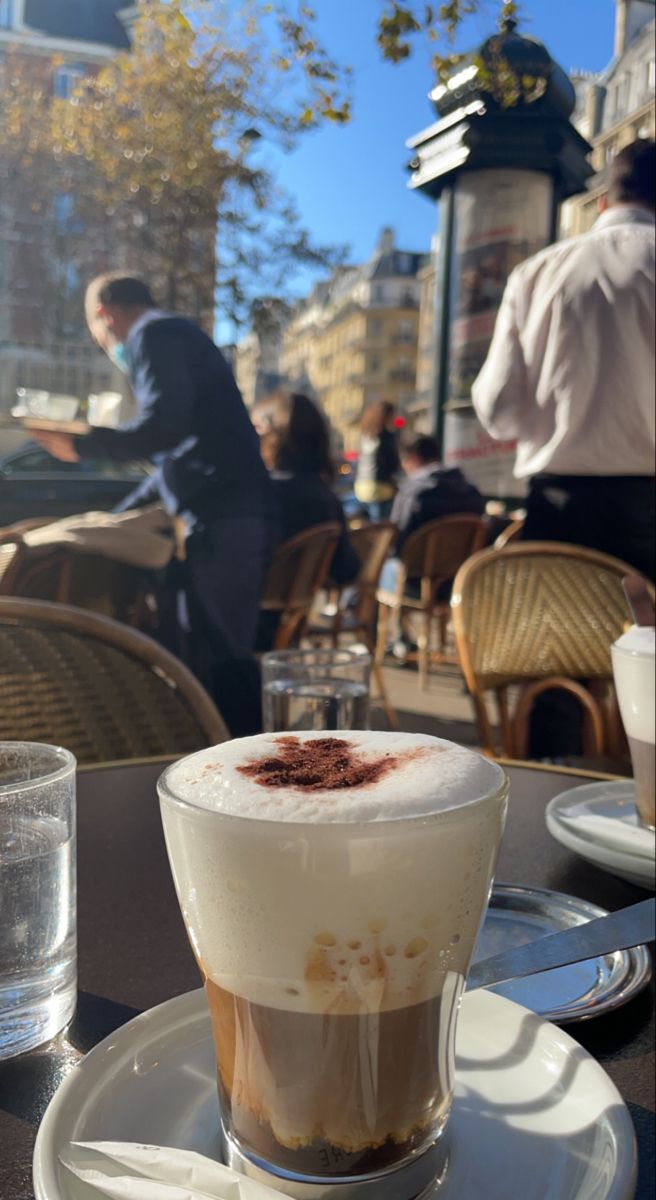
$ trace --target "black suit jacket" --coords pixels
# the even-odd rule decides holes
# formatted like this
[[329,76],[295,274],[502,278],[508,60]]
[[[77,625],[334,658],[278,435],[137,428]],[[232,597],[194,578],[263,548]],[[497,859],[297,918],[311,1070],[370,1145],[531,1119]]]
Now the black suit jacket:
[[179,316],[155,318],[128,338],[127,351],[131,382],[138,408],[137,418],[117,430],[96,428],[86,437],[76,438],[76,450],[84,458],[148,459],[157,467],[154,476],[122,503],[124,508],[159,500],[170,514],[185,513],[205,521],[218,516],[253,516],[269,514],[273,503],[268,475],[260,456],[259,441],[226,360],[210,338],[197,325]]

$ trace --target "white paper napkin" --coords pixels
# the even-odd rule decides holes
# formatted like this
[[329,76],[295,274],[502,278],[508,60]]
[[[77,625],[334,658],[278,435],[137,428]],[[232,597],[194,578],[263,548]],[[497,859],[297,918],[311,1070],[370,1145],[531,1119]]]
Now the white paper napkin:
[[73,1142],[60,1155],[60,1161],[85,1188],[79,1192],[86,1197],[107,1197],[119,1200],[285,1200],[283,1193],[248,1179],[227,1167],[197,1153],[171,1148],[120,1142]]
[[656,851],[656,842],[654,832],[625,820],[618,818],[605,816],[585,811],[580,811],[567,814],[559,813],[557,818],[570,829],[587,837],[598,844],[620,851],[646,858],[654,858]]

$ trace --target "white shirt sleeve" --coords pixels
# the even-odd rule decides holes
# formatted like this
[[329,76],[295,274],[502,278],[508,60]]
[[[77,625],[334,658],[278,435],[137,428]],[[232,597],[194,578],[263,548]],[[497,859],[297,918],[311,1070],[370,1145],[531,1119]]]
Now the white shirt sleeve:
[[472,388],[472,401],[479,420],[491,436],[497,439],[515,438],[521,430],[522,414],[529,399],[526,367],[520,339],[517,309],[518,273],[513,271],[506,286],[497,317],[493,336],[486,360]]

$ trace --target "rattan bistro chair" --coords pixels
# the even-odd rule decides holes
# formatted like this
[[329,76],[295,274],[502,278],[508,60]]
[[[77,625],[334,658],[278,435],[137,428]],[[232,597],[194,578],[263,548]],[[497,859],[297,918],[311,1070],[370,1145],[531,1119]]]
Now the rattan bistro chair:
[[[526,758],[529,716],[533,702],[540,693],[557,687],[575,695],[586,712],[590,753],[597,755],[613,750],[617,735],[610,646],[632,619],[622,588],[622,577],[637,572],[611,556],[577,546],[548,542],[514,542],[505,547],[482,550],[462,566],[454,581],[451,604],[459,659],[474,705],[480,741],[485,752],[498,755],[486,704],[488,694],[497,698],[502,755],[513,758]],[[512,713],[510,687],[519,691]]]
[[[377,596],[379,609],[377,659],[382,662],[388,640],[389,617],[395,610],[401,617],[405,611],[413,611],[420,615],[421,629],[418,638],[418,660],[421,686],[426,687],[430,652],[430,638],[433,620],[438,619],[440,637],[438,659],[447,662],[446,647],[447,624],[450,615],[449,600],[441,599],[439,594],[442,586],[452,580],[463,562],[484,545],[487,528],[484,518],[473,514],[455,514],[428,522],[411,534],[403,544],[400,557],[401,568],[395,593],[379,589]],[[419,579],[419,597],[406,593],[406,581]]]
[[494,547],[498,549],[502,548],[520,539],[525,523],[525,518],[517,518],[509,523],[497,537],[494,542]]
[[156,607],[148,572],[97,553],[81,551],[65,544],[35,548],[25,544],[24,533],[51,523],[49,517],[22,521],[0,530],[0,594],[72,605],[76,607],[96,612],[139,629],[148,634],[156,627]]
[[0,740],[30,740],[64,745],[83,763],[120,760],[188,753],[228,739],[228,731],[212,700],[184,665],[150,638],[108,618],[86,611],[53,603],[0,596]]
[[[349,530],[349,540],[360,562],[360,570],[354,581],[346,588],[334,589],[333,598],[335,610],[334,615],[324,618],[316,617],[308,631],[312,640],[323,641],[327,639],[337,648],[342,633],[365,643],[372,656],[372,664],[383,708],[390,728],[398,729],[398,718],[387,694],[382,667],[376,656],[377,591],[382,568],[389,554],[396,530],[392,522],[376,522],[366,522]],[[342,600],[344,592],[353,589],[355,593],[355,602],[353,606],[344,606]]]
[[331,562],[341,534],[340,525],[334,521],[313,526],[281,543],[277,548],[265,582],[259,609],[264,613],[278,614],[279,619],[271,649],[282,650],[298,644],[304,632],[317,594],[325,585]]
[[16,583],[22,573],[26,559],[26,549],[23,539],[23,535],[26,531],[48,523],[49,518],[42,518],[16,522],[11,525],[0,528],[0,595],[10,595],[15,594]]

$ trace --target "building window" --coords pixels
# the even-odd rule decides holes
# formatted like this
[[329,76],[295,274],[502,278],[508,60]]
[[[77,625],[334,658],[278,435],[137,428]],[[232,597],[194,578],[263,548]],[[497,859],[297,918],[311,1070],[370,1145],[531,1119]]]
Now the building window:
[[630,75],[627,74],[621,78],[617,85],[616,94],[616,98],[615,115],[616,119],[621,119],[625,112],[627,107],[630,88]]
[[11,28],[12,24],[12,10],[13,4],[12,0],[0,0],[0,29],[4,28],[7,29]]
[[60,68],[55,72],[54,81],[54,92],[57,99],[68,100],[73,96],[75,90],[85,73],[81,66],[69,65]]

